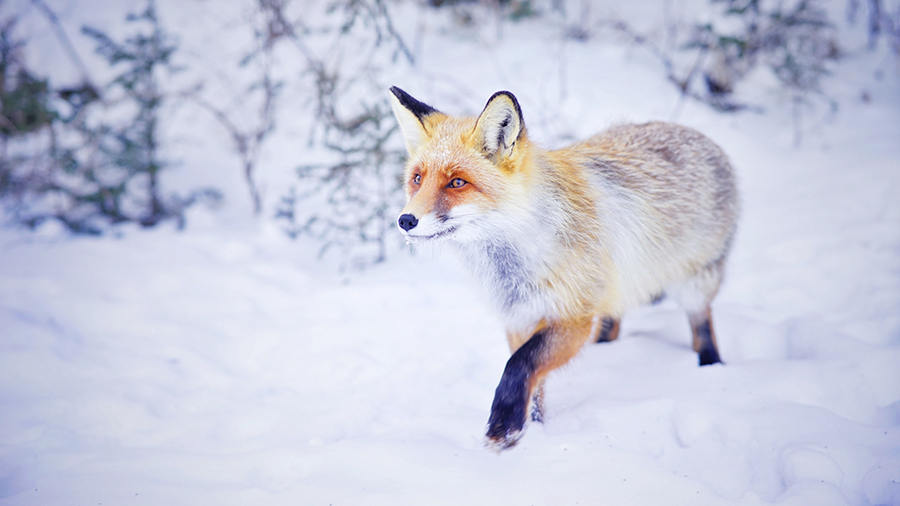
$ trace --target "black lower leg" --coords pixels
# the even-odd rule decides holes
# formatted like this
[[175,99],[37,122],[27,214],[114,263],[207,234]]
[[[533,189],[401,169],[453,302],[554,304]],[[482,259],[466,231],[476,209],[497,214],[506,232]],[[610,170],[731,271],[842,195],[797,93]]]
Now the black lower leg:
[[596,342],[598,343],[611,341],[616,339],[618,335],[619,325],[619,320],[609,317],[605,317],[602,321],[600,330]]
[[487,437],[504,448],[514,445],[518,439],[526,421],[528,402],[531,394],[530,389],[531,378],[536,370],[544,343],[544,331],[539,331],[514,353],[508,361],[500,382],[496,390],[488,423]]
[[719,354],[712,335],[712,330],[709,318],[692,325],[694,334],[695,348],[698,354],[699,362],[700,366],[713,364],[721,362]]

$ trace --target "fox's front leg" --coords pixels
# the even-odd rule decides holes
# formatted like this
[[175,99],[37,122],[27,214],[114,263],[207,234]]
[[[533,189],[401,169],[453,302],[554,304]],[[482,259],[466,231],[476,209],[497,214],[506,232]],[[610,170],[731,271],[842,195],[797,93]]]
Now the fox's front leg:
[[540,387],[547,373],[569,361],[593,335],[591,318],[586,318],[578,321],[553,323],[538,330],[523,344],[516,349],[508,361],[495,394],[491,409],[487,432],[488,444],[501,450],[514,446],[521,436],[527,419],[529,403]]

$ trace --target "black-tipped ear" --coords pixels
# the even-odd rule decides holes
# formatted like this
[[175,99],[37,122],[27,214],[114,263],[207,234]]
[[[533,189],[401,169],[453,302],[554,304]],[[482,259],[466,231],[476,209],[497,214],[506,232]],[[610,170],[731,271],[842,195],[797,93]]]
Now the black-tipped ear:
[[524,122],[519,104],[514,95],[507,91],[499,91],[490,98],[476,123],[475,132],[481,142],[483,152],[486,157],[496,163],[511,155],[516,142],[524,131]]
[[431,114],[440,112],[432,107],[417,100],[398,87],[394,86],[390,88],[392,108],[404,135],[408,151],[411,155],[418,149],[427,137],[428,133],[423,119]]
[[433,113],[440,112],[432,107],[416,99],[401,89],[395,86],[390,88],[391,92],[401,105],[412,113],[421,121],[426,116]]

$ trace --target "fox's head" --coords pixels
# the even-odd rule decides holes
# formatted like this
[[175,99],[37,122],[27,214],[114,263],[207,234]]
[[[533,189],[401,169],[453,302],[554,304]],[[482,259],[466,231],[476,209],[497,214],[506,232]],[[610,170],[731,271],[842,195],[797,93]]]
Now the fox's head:
[[415,99],[399,88],[390,88],[393,109],[404,136],[409,155],[405,171],[405,184],[408,200],[398,219],[398,225],[406,237],[414,242],[445,237],[459,241],[472,240],[485,232],[485,219],[502,209],[524,189],[527,175],[523,171],[528,153],[523,117],[517,99],[510,92],[502,91],[493,94],[479,117],[450,117]]

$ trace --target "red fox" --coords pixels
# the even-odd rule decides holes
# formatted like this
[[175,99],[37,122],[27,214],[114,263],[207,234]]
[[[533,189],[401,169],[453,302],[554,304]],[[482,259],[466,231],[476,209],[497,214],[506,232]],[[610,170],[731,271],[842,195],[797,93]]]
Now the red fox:
[[398,226],[411,244],[440,240],[455,246],[482,285],[503,319],[511,352],[492,403],[486,436],[488,445],[501,450],[515,445],[523,433],[530,406],[531,420],[542,421],[543,381],[548,373],[571,360],[587,341],[612,341],[618,336],[620,319],[627,310],[668,295],[678,300],[688,314],[700,366],[721,362],[710,318],[710,302],[718,292],[736,226],[739,207],[735,176],[726,155],[715,143],[690,128],[663,122],[618,126],[565,148],[548,152],[529,141],[519,103],[510,91],[495,92],[478,117],[449,117],[393,86],[389,95],[409,153],[404,179],[409,200],[399,216]]

